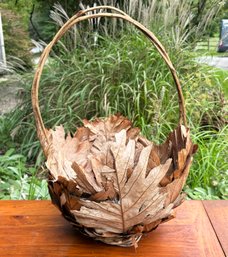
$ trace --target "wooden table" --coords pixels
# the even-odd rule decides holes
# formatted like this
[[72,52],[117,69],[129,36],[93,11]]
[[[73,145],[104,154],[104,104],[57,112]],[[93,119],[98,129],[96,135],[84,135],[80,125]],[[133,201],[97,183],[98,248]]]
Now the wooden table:
[[81,235],[66,221],[61,216],[58,210],[48,201],[0,201],[0,257],[11,256],[33,257],[38,256],[57,256],[96,257],[117,256],[126,257],[130,256],[145,257],[203,257],[221,257],[228,256],[228,201],[185,201],[176,211],[176,218],[159,226],[158,229],[146,236],[141,240],[137,249],[131,248],[124,248],[106,245],[102,243],[96,242]]

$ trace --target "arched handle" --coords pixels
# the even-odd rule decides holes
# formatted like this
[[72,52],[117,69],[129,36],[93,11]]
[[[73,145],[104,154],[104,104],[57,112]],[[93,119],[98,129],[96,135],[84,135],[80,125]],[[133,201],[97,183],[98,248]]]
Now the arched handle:
[[[39,105],[38,95],[39,87],[40,80],[44,65],[54,44],[74,25],[82,21],[102,17],[119,18],[128,21],[141,31],[148,37],[163,58],[170,70],[174,80],[178,94],[179,108],[179,123],[187,126],[186,117],[186,112],[185,108],[183,95],[180,83],[176,73],[176,71],[167,53],[162,45],[155,35],[145,27],[122,11],[114,7],[108,6],[97,6],[84,10],[80,11],[71,18],[62,26],[53,39],[46,47],[43,52],[40,58],[36,72],[34,78],[32,88],[32,105],[36,123],[37,131],[40,142],[46,156],[49,146],[49,137],[45,128],[41,115]],[[105,13],[101,12],[96,14],[88,14],[86,13],[100,9],[108,9],[114,11],[118,13]]]

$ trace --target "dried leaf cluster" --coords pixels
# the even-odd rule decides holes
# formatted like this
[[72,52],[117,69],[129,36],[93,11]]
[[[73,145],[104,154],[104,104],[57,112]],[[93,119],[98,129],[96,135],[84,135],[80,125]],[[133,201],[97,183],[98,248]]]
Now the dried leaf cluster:
[[156,145],[141,136],[138,128],[133,128],[131,122],[124,117],[117,114],[103,120],[99,119],[91,122],[84,120],[84,127],[78,128],[74,136],[69,135],[65,136],[63,127],[58,127],[54,130],[49,130],[48,134],[51,144],[47,152],[47,166],[50,172],[49,189],[52,199],[66,218],[84,234],[106,243],[124,246],[136,246],[142,235],[156,228],[160,223],[168,220],[173,217],[173,209],[181,203],[183,199],[181,192],[187,178],[192,160],[192,155],[196,150],[190,139],[189,130],[183,126],[178,126],[168,137],[165,143]]

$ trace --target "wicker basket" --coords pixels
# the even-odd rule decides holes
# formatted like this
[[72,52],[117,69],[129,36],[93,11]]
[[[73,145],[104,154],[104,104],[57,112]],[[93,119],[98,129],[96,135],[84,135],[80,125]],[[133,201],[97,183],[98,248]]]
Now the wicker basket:
[[[83,234],[106,243],[121,246],[136,246],[142,235],[153,230],[161,223],[167,221],[173,217],[173,209],[182,203],[184,197],[181,192],[187,178],[192,160],[192,156],[197,147],[192,144],[186,122],[186,115],[181,87],[175,70],[164,48],[152,32],[120,10],[110,6],[100,6],[81,11],[72,17],[58,32],[45,49],[40,59],[33,83],[32,94],[32,101],[38,136],[47,160],[46,164],[49,171],[49,191],[53,202],[67,219]],[[40,79],[45,62],[54,44],[74,25],[82,21],[99,17],[119,18],[129,22],[141,31],[154,45],[170,69],[177,89],[179,101],[179,124],[162,145],[156,145],[140,135],[139,129],[133,128],[131,122],[126,118],[120,115],[114,115],[105,119],[98,119],[92,122],[84,121],[84,126],[78,129],[73,137],[65,135],[63,127],[58,127],[54,130],[45,128],[41,115],[38,102],[38,92]],[[90,14],[96,9],[112,10],[112,13],[106,13]]]

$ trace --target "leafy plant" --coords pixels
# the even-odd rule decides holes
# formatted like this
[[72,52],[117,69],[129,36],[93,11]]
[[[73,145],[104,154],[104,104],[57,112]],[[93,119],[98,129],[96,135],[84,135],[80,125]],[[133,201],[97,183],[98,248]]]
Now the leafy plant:
[[[129,117],[135,124],[143,129],[143,133],[155,140],[159,141],[165,139],[164,134],[170,130],[177,123],[178,117],[177,113],[178,103],[174,85],[170,81],[172,80],[165,63],[146,40],[139,34],[135,32],[134,36],[123,36],[117,43],[114,39],[108,38],[102,38],[102,44],[96,47],[76,49],[74,53],[67,53],[60,58],[51,60],[44,72],[42,78],[40,94],[40,103],[42,116],[47,127],[52,127],[58,124],[64,124],[66,129],[71,132],[75,131],[76,127],[81,124],[81,119],[86,118],[90,119],[96,116],[106,116],[110,114],[119,112]],[[22,149],[31,156],[35,157],[38,153],[38,145],[35,141],[36,135],[30,101],[30,89],[27,94],[27,98],[20,110],[16,110],[14,114],[19,116],[19,121],[15,125],[16,137],[22,139]],[[31,85],[31,80],[28,80],[28,84]]]
[[[228,160],[227,156],[228,148],[228,126],[225,126],[221,131],[201,130],[193,131],[192,135],[193,139],[199,146],[198,152],[192,166],[190,174],[188,178],[187,184],[192,189],[186,189],[186,191],[190,197],[197,197],[201,192],[201,197],[204,197],[203,194],[207,194],[211,196],[216,196],[222,199],[228,199]],[[198,188],[204,188],[203,191],[198,190]]]
[[12,129],[11,125],[11,121],[10,117],[0,116],[0,153],[4,153],[7,149],[14,147],[15,147],[15,143],[13,141],[11,137],[10,132]]
[[225,94],[226,84],[226,80],[221,77],[222,71],[220,73],[210,67],[202,65],[201,66],[196,63],[191,63],[191,71],[187,73],[183,82],[185,86],[186,106],[188,112],[188,116],[191,117],[188,122],[192,123],[192,127],[197,127],[195,128],[203,127],[202,130],[219,130],[223,128],[227,123],[227,117],[228,111],[227,106],[227,102]]
[[47,184],[45,179],[43,178],[38,179],[37,175],[37,169],[33,167],[29,167],[26,163],[26,159],[23,155],[15,153],[15,149],[9,149],[4,155],[0,155],[0,199],[48,199]]
[[[4,40],[7,60],[13,62],[16,60],[16,64],[20,63],[20,65],[16,65],[16,68],[19,70],[26,68],[28,69],[32,67],[31,56],[30,51],[29,53],[30,45],[30,41],[28,35],[28,31],[26,31],[25,27],[21,25],[22,22],[21,17],[12,11],[8,9],[3,7],[3,14],[2,12],[3,20]],[[17,35],[17,37],[14,36]],[[9,57],[12,56],[12,58]]]
[[[223,185],[221,188],[221,190],[213,187],[208,187],[208,186],[205,188],[201,187],[197,187],[193,188],[193,189],[188,186],[186,186],[184,190],[187,195],[187,199],[198,200],[221,200],[219,199],[227,200],[228,198],[227,185],[224,185],[224,180],[220,181]],[[224,187],[225,186],[227,187]]]

